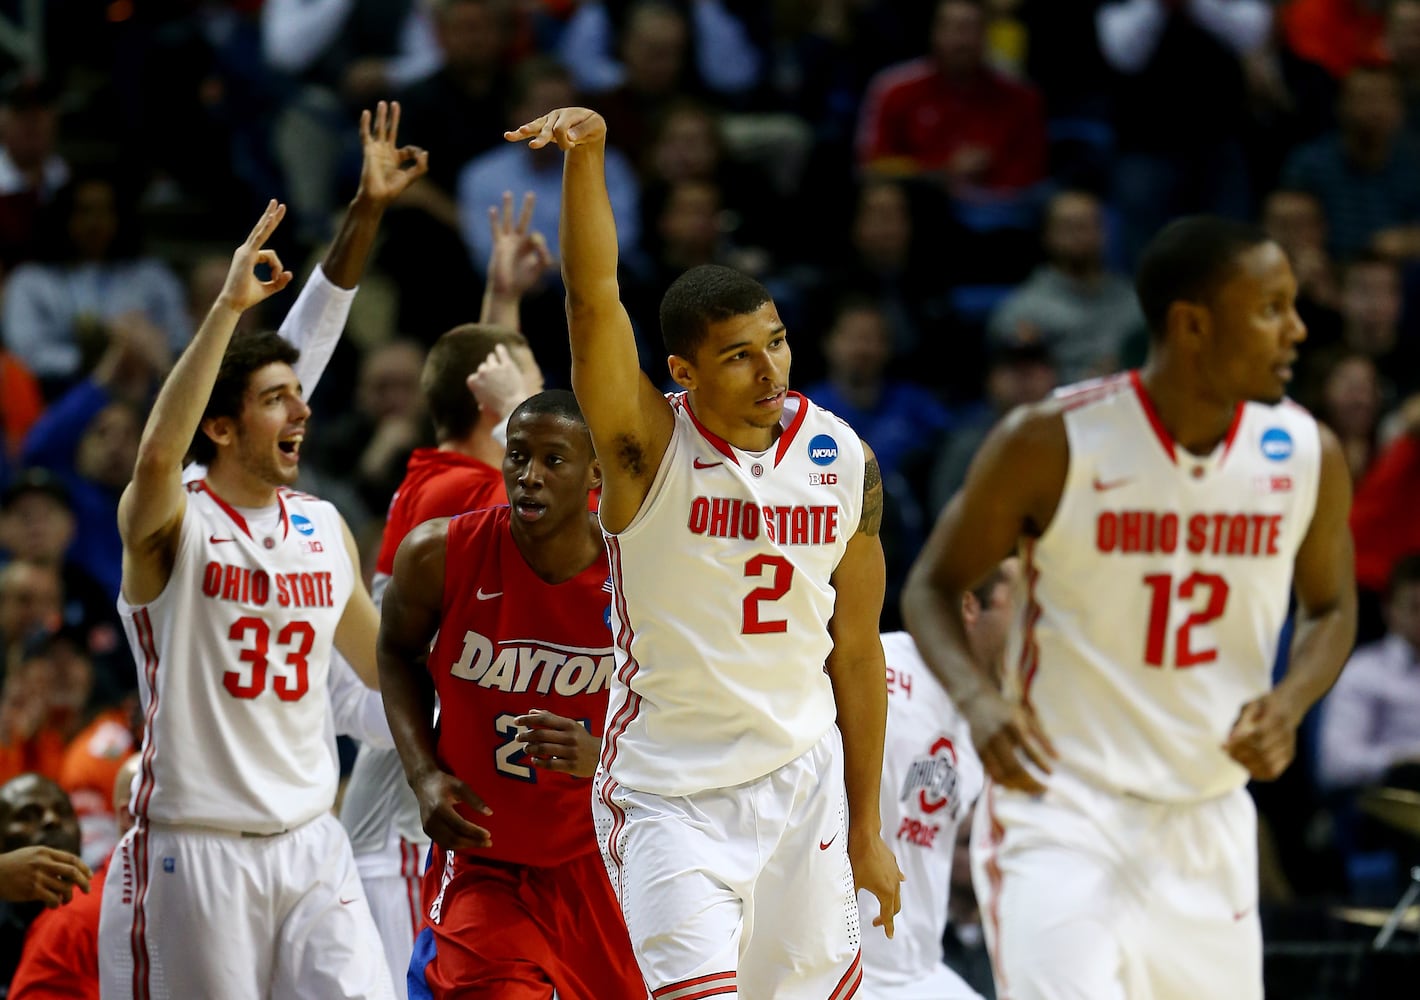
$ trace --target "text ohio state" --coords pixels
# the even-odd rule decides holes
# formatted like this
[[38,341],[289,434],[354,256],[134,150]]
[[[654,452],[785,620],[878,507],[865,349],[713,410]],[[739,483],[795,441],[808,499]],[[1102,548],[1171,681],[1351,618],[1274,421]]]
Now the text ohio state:
[[274,573],[209,560],[203,570],[202,593],[207,597],[261,607],[267,605],[273,598],[278,606],[302,608],[335,606],[333,574],[329,571]]
[[825,544],[837,541],[840,533],[840,508],[836,505],[762,505],[736,498],[696,496],[691,502],[687,528],[693,533],[710,537],[754,540],[762,529],[768,539],[780,544]]
[[606,690],[615,665],[613,649],[567,652],[531,643],[496,643],[476,631],[465,631],[461,655],[449,668],[452,676],[474,682],[486,688],[513,693],[535,691],[540,694],[554,692],[559,695],[595,694]]
[[1170,554],[1181,550],[1196,555],[1259,557],[1278,555],[1283,518],[1281,514],[1220,512],[1192,514],[1182,518],[1178,513],[1143,510],[1101,511],[1096,520],[1096,543],[1098,551],[1105,553],[1136,554]]

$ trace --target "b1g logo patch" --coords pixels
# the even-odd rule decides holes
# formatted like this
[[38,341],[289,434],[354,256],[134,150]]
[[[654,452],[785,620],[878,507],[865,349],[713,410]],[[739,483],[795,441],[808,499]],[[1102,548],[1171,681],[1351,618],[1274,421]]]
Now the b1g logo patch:
[[811,439],[808,446],[808,454],[811,461],[815,464],[821,466],[827,466],[835,462],[839,455],[837,441],[828,434],[820,434]]
[[308,536],[312,535],[315,530],[314,526],[310,520],[304,516],[299,514],[293,514],[291,517],[291,524],[297,532],[303,535]]
[[808,479],[809,485],[836,485],[838,481],[837,473],[826,472],[824,473],[808,473]]
[[1282,461],[1290,457],[1293,452],[1293,441],[1291,435],[1284,429],[1275,427],[1265,430],[1260,439],[1260,449],[1264,457],[1272,461]]

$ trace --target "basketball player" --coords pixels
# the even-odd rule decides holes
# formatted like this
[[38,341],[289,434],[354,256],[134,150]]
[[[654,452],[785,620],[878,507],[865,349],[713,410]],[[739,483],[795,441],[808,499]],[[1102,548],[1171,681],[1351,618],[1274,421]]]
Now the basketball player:
[[[971,742],[967,724],[923,661],[910,635],[894,631],[881,637],[887,662],[888,720],[881,798],[884,836],[891,839],[906,876],[893,939],[870,936],[863,941],[863,996],[868,1000],[980,1000],[979,995],[942,961],[957,830],[981,791],[984,771]],[[963,598],[963,617],[973,658],[999,676],[1011,609],[1011,590],[1020,567],[1013,557]],[[859,892],[860,907],[872,905],[867,893]]]
[[790,356],[783,325],[764,286],[728,268],[696,267],[673,282],[659,309],[671,377],[686,391],[664,397],[639,368],[632,327],[618,296],[616,231],[604,179],[606,122],[590,109],[557,110],[504,136],[538,148],[554,142],[564,151],[561,257],[571,335],[573,383],[606,477],[599,508],[617,594],[611,613],[618,661],[600,767],[592,792],[599,839],[645,979],[657,998],[742,996],[841,1000],[854,994],[862,978],[855,884],[877,895],[886,933],[899,906],[899,871],[881,836],[879,793],[886,709],[885,666],[877,629],[886,576],[880,540],[882,483],[873,454],[845,424],[788,388]]
[[[438,437],[437,447],[415,449],[388,512],[372,587],[377,607],[393,569],[395,554],[408,532],[423,521],[507,503],[501,468],[504,444],[499,438],[512,407],[543,387],[541,374],[524,338],[516,331],[522,294],[540,280],[550,262],[543,236],[530,228],[534,196],[527,194],[515,222],[510,192],[499,209],[490,209],[493,248],[479,324],[465,324],[441,336],[428,355],[420,382]],[[405,997],[405,972],[409,967],[415,938],[423,925],[419,904],[419,890],[429,843],[421,827],[418,807],[395,751],[366,743],[361,746],[348,781],[340,813],[395,982],[396,996]]]
[[[390,978],[342,829],[330,814],[338,773],[329,746],[328,670],[333,643],[370,687],[377,684],[373,648],[379,622],[359,577],[354,540],[339,514],[328,504],[286,488],[296,477],[308,410],[290,365],[297,352],[275,334],[232,335],[240,314],[286,286],[292,278],[265,243],[286,212],[273,200],[236,254],[223,290],[164,384],[147,422],[132,480],[119,505],[124,565],[120,610],[141,671],[145,729],[142,767],[133,800],[135,825],[120,842],[104,895],[100,931],[101,993],[107,997],[391,997]],[[183,488],[180,462],[189,448],[210,469],[206,478]]]
[[[646,993],[596,847],[585,780],[595,769],[612,667],[607,556],[587,497],[601,479],[586,426],[571,392],[551,390],[529,398],[510,416],[503,477],[511,504],[425,522],[402,542],[385,596],[378,659],[390,726],[436,855],[424,879],[423,902],[427,925],[417,944],[409,982],[411,996],[550,1000],[555,989],[560,1000],[636,1000]],[[437,728],[430,722],[436,694],[441,714]]]
[[[973,829],[973,868],[1000,992],[1019,1000],[1039,998],[1260,998],[1262,985],[1255,813],[1244,784],[1278,777],[1294,757],[1297,723],[1337,677],[1355,633],[1355,600],[1346,466],[1334,436],[1283,396],[1305,329],[1295,312],[1296,281],[1283,250],[1258,229],[1201,216],[1172,223],[1158,234],[1141,258],[1135,286],[1153,338],[1144,369],[1079,386],[1010,415],[985,441],[962,490],[945,509],[903,592],[905,617],[920,650],[966,717],[990,780]],[[1004,696],[967,653],[960,610],[961,594],[1017,547],[1024,554],[1022,626],[1010,638],[1010,690]],[[1293,579],[1299,608],[1288,674],[1272,689],[1271,671]]]

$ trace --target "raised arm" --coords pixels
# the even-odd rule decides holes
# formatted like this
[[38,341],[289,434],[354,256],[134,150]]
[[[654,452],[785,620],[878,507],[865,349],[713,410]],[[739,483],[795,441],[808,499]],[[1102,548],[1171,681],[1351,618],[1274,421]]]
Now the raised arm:
[[968,645],[962,611],[963,595],[988,575],[1005,558],[1014,553],[1021,537],[1041,534],[1049,524],[1062,493],[1068,462],[1068,443],[1060,414],[1039,406],[1016,411],[989,435],[970,468],[964,487],[945,508],[909,574],[902,596],[902,614],[922,656],[968,721],[978,753],[993,781],[1036,794],[1045,788],[1022,764],[1021,753],[1047,773],[1053,750],[1029,706],[1011,703],[1002,695],[988,665],[975,662]]
[[424,522],[405,537],[396,554],[392,575],[384,591],[377,649],[379,670],[386,715],[407,779],[419,802],[422,826],[440,848],[457,850],[487,846],[491,841],[487,831],[469,822],[456,810],[460,801],[485,814],[490,812],[468,786],[439,767],[435,751],[434,711],[435,691],[426,664],[430,646],[440,626],[449,518]]
[[606,125],[601,116],[586,108],[563,108],[504,134],[511,141],[529,140],[534,150],[555,142],[565,153],[562,199],[559,226],[561,260],[571,344],[573,387],[586,418],[605,476],[601,505],[602,523],[615,532],[629,524],[645,499],[671,437],[675,421],[667,401],[640,369],[632,325],[619,297],[617,232],[605,181]]
[[[145,603],[161,592],[170,571],[171,556],[185,507],[181,465],[205,410],[222,359],[241,313],[285,287],[292,279],[273,250],[262,248],[285,214],[285,206],[272,200],[244,243],[236,251],[223,288],[193,338],[169,374],[151,410],[141,438],[133,477],[119,503],[118,527],[124,544],[122,593],[132,603]],[[268,266],[271,275],[264,282],[253,273],[258,264]]]
[[1296,730],[1309,709],[1332,687],[1343,668],[1355,639],[1357,615],[1354,551],[1348,521],[1352,488],[1345,458],[1335,434],[1321,426],[1321,468],[1315,512],[1294,564],[1294,586],[1299,605],[1287,673],[1270,693],[1243,706],[1224,748],[1258,780],[1270,780],[1280,776],[1295,756]]
[[363,154],[360,183],[322,262],[308,279],[278,332],[302,352],[295,371],[308,399],[329,362],[343,330],[385,210],[428,169],[428,153],[416,146],[397,146],[400,104],[380,101],[373,114],[368,110],[361,113],[360,132]]
[[845,789],[849,812],[848,851],[856,888],[866,888],[878,898],[881,912],[872,922],[892,938],[894,917],[901,907],[900,884],[903,878],[881,832],[880,789],[887,711],[886,664],[878,630],[885,589],[886,570],[880,535],[883,505],[882,479],[876,458],[866,444],[863,508],[859,523],[832,578],[835,595],[834,614],[828,626],[834,643],[827,663],[844,749]]
[[511,191],[504,193],[500,206],[490,206],[488,212],[492,243],[479,322],[521,331],[520,306],[522,297],[539,283],[554,263],[543,234],[531,228],[536,196],[530,191],[525,193],[515,222],[513,212],[513,196]]

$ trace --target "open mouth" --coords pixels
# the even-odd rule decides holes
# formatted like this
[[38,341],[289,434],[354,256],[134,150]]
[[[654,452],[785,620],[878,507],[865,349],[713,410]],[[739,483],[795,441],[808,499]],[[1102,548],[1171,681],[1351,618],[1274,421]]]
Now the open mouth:
[[292,459],[293,461],[298,459],[304,436],[303,434],[296,434],[278,441],[278,449],[286,456]]
[[757,406],[773,406],[783,402],[786,390],[780,389],[756,401]]
[[547,505],[537,501],[521,497],[512,504],[513,511],[519,519],[528,522],[536,521],[545,515],[547,509]]

